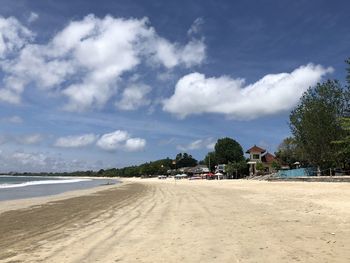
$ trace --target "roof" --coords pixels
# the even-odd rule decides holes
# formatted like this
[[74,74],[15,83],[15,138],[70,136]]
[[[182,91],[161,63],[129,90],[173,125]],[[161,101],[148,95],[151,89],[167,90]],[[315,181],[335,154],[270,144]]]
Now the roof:
[[259,147],[255,145],[254,146],[247,150],[246,153],[256,152],[261,153],[267,152],[266,151],[266,150]]
[[202,173],[206,171],[210,171],[209,170],[206,165],[197,165],[197,166],[189,168],[187,171],[189,173]]
[[261,158],[261,159],[263,163],[271,163],[276,160],[275,156],[271,154],[268,152]]

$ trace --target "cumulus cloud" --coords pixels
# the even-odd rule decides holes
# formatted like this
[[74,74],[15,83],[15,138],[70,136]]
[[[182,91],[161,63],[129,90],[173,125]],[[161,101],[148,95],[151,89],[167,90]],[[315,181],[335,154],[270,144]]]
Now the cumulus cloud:
[[12,17],[7,19],[0,17],[0,58],[5,56],[11,51],[18,50],[15,54],[0,63],[2,69],[4,73],[3,81],[3,88],[0,88],[0,99],[10,103],[20,103],[23,91],[30,83],[34,83],[39,89],[48,90],[56,89],[68,99],[66,110],[81,111],[93,108],[101,108],[116,94],[118,85],[124,73],[135,70],[142,63],[152,63],[161,65],[168,69],[181,65],[187,67],[202,63],[205,57],[205,46],[203,40],[192,39],[186,44],[172,43],[158,35],[154,28],[150,26],[147,18],[139,19],[132,19],[116,18],[109,16],[98,18],[93,15],[88,15],[84,19],[70,22],[67,26],[56,34],[46,44],[36,44],[32,38],[34,34]]
[[13,17],[5,18],[0,16],[0,59],[2,59],[6,56],[11,54],[11,53],[19,50],[33,38],[34,34],[27,28],[21,24],[18,20]]
[[116,103],[116,107],[122,110],[134,110],[139,108],[143,106],[146,106],[150,104],[150,100],[146,98],[146,95],[151,91],[151,87],[147,85],[143,84],[133,84],[123,90],[122,99],[118,102]]
[[96,145],[102,149],[108,151],[124,150],[127,151],[138,151],[143,150],[146,145],[146,140],[141,138],[132,138],[128,132],[121,130],[117,130],[117,131],[110,133],[105,134],[101,136],[101,138],[97,141]]
[[97,137],[95,134],[84,134],[82,135],[61,137],[57,139],[54,145],[57,147],[70,148],[75,148],[87,146],[92,144],[96,141]]
[[321,80],[324,75],[333,71],[333,68],[325,68],[321,65],[307,64],[309,65],[301,66],[290,73],[270,74],[265,76],[253,84],[245,85],[244,79],[234,79],[228,76],[214,77],[206,77],[205,75],[198,73],[189,74],[181,78],[176,85],[174,94],[169,98],[163,101],[163,110],[174,114],[181,118],[194,114],[212,113],[223,114],[230,118],[239,119],[253,119],[258,117],[277,113],[288,110],[295,106],[301,96],[309,87],[314,85]]
[[214,149],[215,143],[216,142],[212,139],[214,138],[207,138],[205,139],[200,139],[193,141],[186,145],[179,145],[178,144],[177,149],[182,151],[195,150],[206,148],[206,149],[210,150]]
[[127,138],[125,145],[125,149],[128,151],[133,151],[131,152],[143,150],[146,145],[146,140],[141,138],[129,138],[128,140]]
[[162,63],[165,67],[169,69],[174,67],[180,64],[183,64],[187,67],[191,67],[191,66],[200,64],[204,61],[205,57],[205,53],[206,47],[203,40],[193,39],[187,44],[183,48],[175,44],[175,45],[164,39],[157,39],[153,45],[155,49],[153,53],[154,53],[154,59],[160,63]]

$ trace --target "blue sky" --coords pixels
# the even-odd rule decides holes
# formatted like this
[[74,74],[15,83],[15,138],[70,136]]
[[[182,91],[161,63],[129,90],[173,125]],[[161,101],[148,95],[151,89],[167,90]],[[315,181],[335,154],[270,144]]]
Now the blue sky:
[[54,171],[121,167],[167,157],[173,158],[179,152],[186,151],[201,161],[219,137],[235,138],[245,150],[255,144],[274,152],[281,141],[289,134],[288,115],[306,89],[327,78],[334,78],[344,82],[345,68],[344,60],[350,56],[349,12],[350,6],[348,1],[160,1],[23,1],[1,0],[0,25],[0,171]]

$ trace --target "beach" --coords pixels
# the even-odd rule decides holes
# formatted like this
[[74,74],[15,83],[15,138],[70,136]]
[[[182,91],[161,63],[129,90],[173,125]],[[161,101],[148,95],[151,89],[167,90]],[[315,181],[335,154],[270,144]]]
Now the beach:
[[143,179],[124,179],[122,184],[68,193],[48,198],[5,201],[0,203],[0,262],[350,262],[350,183],[288,182],[274,182],[239,180],[202,181]]

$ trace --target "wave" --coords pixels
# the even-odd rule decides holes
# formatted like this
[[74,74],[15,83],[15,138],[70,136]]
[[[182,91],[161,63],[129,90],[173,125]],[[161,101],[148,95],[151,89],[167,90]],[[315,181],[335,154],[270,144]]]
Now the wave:
[[67,179],[63,180],[49,180],[33,181],[16,184],[10,184],[4,183],[6,184],[0,184],[0,189],[13,188],[23,187],[37,185],[59,184],[70,183],[74,183],[87,181],[91,181],[93,179]]

